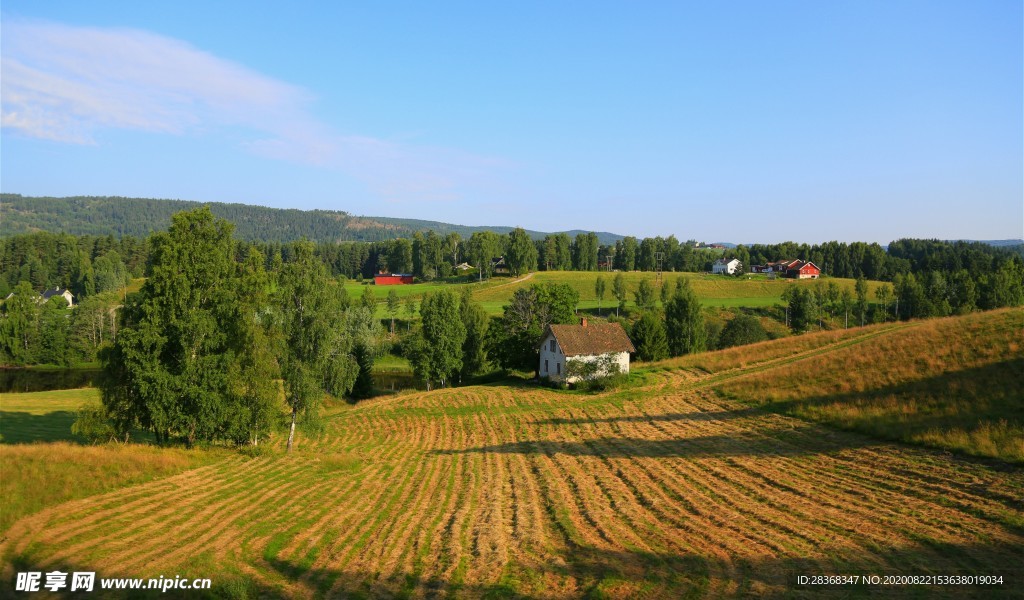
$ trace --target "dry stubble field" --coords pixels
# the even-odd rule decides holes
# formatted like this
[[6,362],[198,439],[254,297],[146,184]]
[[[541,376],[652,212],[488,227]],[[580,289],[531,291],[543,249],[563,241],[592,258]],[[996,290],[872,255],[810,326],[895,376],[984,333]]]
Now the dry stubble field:
[[739,369],[708,372],[684,367],[649,371],[635,387],[601,395],[583,395],[515,385],[478,386],[393,397],[331,409],[326,436],[304,441],[297,453],[256,458],[237,455],[181,474],[52,507],[15,523],[0,544],[7,580],[18,568],[95,570],[102,576],[212,576],[218,595],[269,597],[559,597],[820,596],[823,591],[856,596],[870,591],[901,595],[991,596],[993,588],[814,588],[795,585],[798,574],[971,574],[1004,576],[1003,595],[1021,589],[1024,559],[1024,472],[1005,463],[968,460],[931,450],[886,443],[724,399],[714,388],[754,369],[792,369],[831,350],[909,329],[903,325],[836,334],[815,345],[797,337],[789,351],[768,352]]

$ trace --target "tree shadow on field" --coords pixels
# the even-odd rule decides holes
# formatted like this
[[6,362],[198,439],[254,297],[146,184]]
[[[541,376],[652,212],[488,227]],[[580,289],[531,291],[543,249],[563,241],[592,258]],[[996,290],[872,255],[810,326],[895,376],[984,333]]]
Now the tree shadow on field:
[[75,436],[71,433],[71,427],[77,418],[77,413],[70,411],[57,411],[39,415],[25,412],[7,411],[0,411],[0,444],[19,444],[39,442],[65,441],[74,442],[85,442],[82,438]]
[[[599,548],[567,542],[563,550],[549,552],[530,561],[517,561],[518,546],[510,546],[510,560],[492,571],[476,569],[474,555],[468,555],[468,571],[482,573],[485,580],[466,583],[443,577],[425,577],[413,572],[387,573],[362,569],[308,567],[309,556],[300,561],[270,557],[248,566],[265,574],[269,584],[233,569],[212,563],[207,566],[183,565],[180,570],[124,572],[67,560],[41,564],[24,553],[14,553],[0,571],[0,597],[19,597],[14,588],[18,572],[95,572],[94,592],[83,597],[114,598],[180,598],[225,599],[305,597],[316,598],[472,598],[495,599],[524,598],[716,598],[720,597],[807,598],[895,597],[900,598],[1019,598],[1024,587],[1024,545],[1001,543],[951,544],[932,539],[912,540],[904,535],[903,542],[866,548],[855,545],[836,545],[820,549],[814,556],[756,556],[757,549],[720,546],[716,540],[706,540],[706,552],[650,551]],[[876,576],[1001,576],[1002,584],[930,585],[848,583],[840,585],[801,582],[800,577],[839,575]],[[100,580],[113,577],[160,578],[210,578],[212,585],[210,590],[102,590]],[[435,568],[438,557],[426,557],[428,571]]]
[[[614,550],[571,544],[568,549],[529,564],[511,561],[495,571],[488,582],[464,583],[441,577],[424,577],[411,573],[383,575],[379,572],[339,569],[312,569],[288,560],[270,559],[269,564],[280,577],[303,588],[287,590],[253,586],[248,597],[280,597],[287,592],[327,598],[442,598],[455,597],[492,599],[542,597],[575,598],[685,598],[708,597],[809,598],[842,598],[879,596],[902,598],[954,597],[961,598],[1019,597],[1024,581],[1024,547],[1007,544],[954,544],[926,540],[910,545],[877,547],[869,551],[857,546],[838,548],[814,557],[783,556],[765,557],[630,550]],[[831,585],[810,582],[809,577],[839,575],[875,576],[1002,575],[1002,585],[887,585],[862,582]]]
[[[653,439],[626,437],[599,437],[578,441],[550,440],[526,440],[465,449],[435,450],[435,454],[450,455],[479,453],[518,454],[589,456],[604,458],[674,458],[739,457],[743,456],[774,457],[817,455],[839,452],[848,449],[874,445],[873,441],[861,435],[832,431],[822,427],[808,426],[803,428],[740,430],[729,434]],[[799,435],[792,435],[800,429],[812,430]]]
[[709,422],[761,417],[776,412],[767,407],[752,407],[735,410],[717,411],[696,411],[681,413],[650,414],[594,418],[585,417],[575,418],[564,418],[558,417],[536,421],[537,425],[575,425],[621,423],[645,423],[668,422]]
[[[1014,358],[996,363],[944,373],[912,381],[876,387],[860,391],[819,394],[801,394],[796,390],[781,392],[792,396],[777,399],[769,406],[772,411],[827,422],[831,425],[882,439],[915,443],[914,437],[921,434],[956,430],[970,432],[992,427],[1013,430],[1024,426],[1024,358]],[[1006,454],[996,457],[1019,467],[1024,462]],[[985,455],[986,451],[973,454]]]

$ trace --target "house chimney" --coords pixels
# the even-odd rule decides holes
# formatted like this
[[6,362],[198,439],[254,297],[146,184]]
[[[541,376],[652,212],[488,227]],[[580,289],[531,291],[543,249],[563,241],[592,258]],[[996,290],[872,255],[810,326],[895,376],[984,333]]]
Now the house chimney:
[[582,327],[587,327],[587,320],[586,318],[582,318]]

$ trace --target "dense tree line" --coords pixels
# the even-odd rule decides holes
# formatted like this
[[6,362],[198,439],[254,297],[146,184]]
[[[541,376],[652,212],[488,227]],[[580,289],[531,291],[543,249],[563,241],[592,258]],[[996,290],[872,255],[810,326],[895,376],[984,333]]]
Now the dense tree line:
[[918,318],[938,317],[1006,307],[1024,305],[1024,262],[1011,254],[1006,260],[994,261],[999,266],[993,271],[972,271],[962,268],[952,271],[938,270],[950,263],[925,262],[936,269],[896,274],[891,284],[887,283],[877,287],[873,297],[869,296],[866,280],[862,277],[858,278],[852,296],[847,289],[840,291],[834,282],[819,281],[813,286],[788,286],[783,296],[786,303],[787,324],[796,332],[805,331],[816,325],[820,328],[823,322],[841,314],[844,326],[855,325]]
[[[416,232],[408,238],[369,242],[315,243],[314,253],[334,277],[366,279],[378,272],[409,273],[424,281],[458,275],[457,266],[464,262],[475,268],[480,279],[492,276],[496,259],[502,258],[510,274],[517,275],[536,270],[593,270],[654,271],[660,266],[663,271],[707,272],[723,251],[695,247],[693,240],[681,243],[671,236],[639,239],[628,236],[612,245],[601,245],[596,233],[552,234],[536,241],[521,227],[502,235],[489,231],[479,231],[464,239],[459,233]],[[1007,262],[1022,260],[1021,246],[998,247],[976,242],[942,242],[934,240],[899,240],[890,245],[888,252],[877,244],[830,242],[818,245],[787,243],[767,245],[738,246],[724,251],[725,258],[738,258],[745,267],[785,259],[812,260],[829,276],[888,281],[912,273],[920,277],[933,270],[949,276],[964,270],[978,283],[980,278],[1000,271]],[[0,245],[0,291],[5,296],[21,281],[28,281],[38,290],[54,286],[70,288],[77,298],[117,288],[124,273],[137,277],[143,272],[148,254],[148,238],[77,236],[62,234],[36,233],[6,237]],[[239,259],[250,246],[262,252],[269,270],[293,259],[295,242],[263,241],[240,241],[236,249]]]
[[122,288],[129,277],[140,277],[143,273],[148,256],[148,242],[133,237],[95,236],[79,236],[38,232],[33,234],[17,235],[3,238],[0,242],[0,295],[6,297],[23,280],[39,291],[56,286],[71,290],[76,299]]
[[28,282],[21,282],[4,303],[0,318],[0,365],[22,365],[43,364],[65,366],[95,361],[100,348],[116,338],[118,330],[117,307],[121,305],[122,297],[116,291],[91,296],[80,302],[72,312],[63,297],[55,296],[44,302],[40,302],[38,293]]
[[[876,298],[847,297],[826,280],[813,288],[793,289],[787,296],[787,325],[800,332],[842,314],[844,324],[937,316],[1024,304],[1024,267],[1020,247],[996,247],[981,243],[899,239],[886,250],[876,244],[851,243],[751,245],[724,250],[726,257],[738,257],[745,265],[794,258],[816,261],[830,275],[889,281]],[[116,308],[124,301],[128,278],[142,276],[158,256],[154,244],[163,233],[147,238],[36,233],[5,237],[0,243],[0,290],[4,297],[13,292],[0,311],[0,359],[6,364],[67,364],[94,360],[99,347],[117,338]],[[697,248],[693,240],[681,243],[674,238],[625,238],[611,245],[602,245],[596,233],[552,234],[536,241],[520,227],[503,235],[490,231],[476,231],[466,240],[457,233],[418,232],[410,237],[382,241],[329,243],[232,241],[229,254],[236,265],[257,261],[265,272],[277,278],[298,260],[317,264],[327,279],[365,279],[380,271],[411,273],[422,281],[451,277],[462,262],[470,264],[480,279],[492,276],[499,258],[512,276],[536,270],[645,270],[707,271],[722,251]],[[59,311],[61,300],[42,305],[36,301],[43,290],[60,286],[71,290],[78,305],[75,311]],[[608,286],[619,316],[629,298],[621,278],[613,278],[609,287],[602,278],[595,291],[602,302]],[[651,311],[657,303],[653,286],[644,281],[633,295],[640,311]],[[367,373],[375,352],[356,344],[351,353]],[[515,361],[497,344],[493,362],[507,368],[515,368]],[[660,291],[667,325],[674,291],[662,286]],[[467,333],[475,345],[473,365],[479,365],[488,345]],[[476,367],[454,369],[459,376],[473,372]],[[366,393],[365,376],[354,394]],[[640,331],[649,331],[652,321],[648,317]],[[393,318],[400,310],[396,298],[391,313]],[[536,323],[521,329],[536,334]],[[514,304],[527,303],[528,298],[516,298]],[[446,382],[453,376],[444,369]]]

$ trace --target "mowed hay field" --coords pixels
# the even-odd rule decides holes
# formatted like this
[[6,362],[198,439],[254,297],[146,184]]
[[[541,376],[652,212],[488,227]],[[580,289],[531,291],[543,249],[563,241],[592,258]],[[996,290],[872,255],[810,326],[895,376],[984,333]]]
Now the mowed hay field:
[[[858,595],[985,597],[1020,593],[1024,570],[1024,470],[1010,462],[964,458],[942,451],[908,446],[790,416],[727,388],[754,374],[802,368],[829,355],[889,340],[912,358],[934,351],[912,345],[930,321],[800,336],[761,345],[761,351],[725,358],[709,353],[703,366],[672,360],[643,371],[627,389],[591,395],[549,390],[526,384],[476,386],[396,396],[330,409],[323,438],[302,438],[297,452],[251,458],[236,453],[179,474],[54,506],[15,522],[0,541],[6,582],[16,570],[86,569],[104,576],[211,576],[217,594],[240,597],[588,597],[639,598]],[[1004,586],[798,586],[797,575],[1003,575]],[[965,317],[995,323],[1018,310]]]

